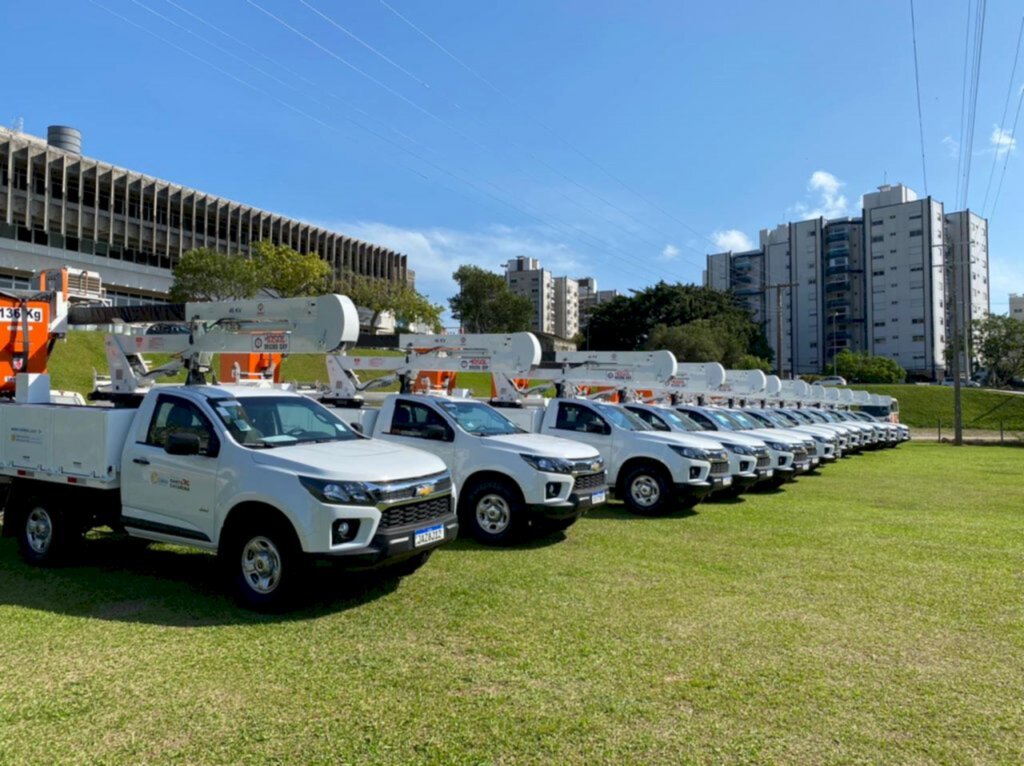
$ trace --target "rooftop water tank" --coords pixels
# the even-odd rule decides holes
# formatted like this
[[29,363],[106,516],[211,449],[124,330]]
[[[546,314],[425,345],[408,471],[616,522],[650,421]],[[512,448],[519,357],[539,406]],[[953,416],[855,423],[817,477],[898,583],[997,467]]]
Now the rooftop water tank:
[[47,127],[47,143],[52,147],[76,154],[81,154],[81,135],[80,131],[72,127],[56,125],[52,125]]

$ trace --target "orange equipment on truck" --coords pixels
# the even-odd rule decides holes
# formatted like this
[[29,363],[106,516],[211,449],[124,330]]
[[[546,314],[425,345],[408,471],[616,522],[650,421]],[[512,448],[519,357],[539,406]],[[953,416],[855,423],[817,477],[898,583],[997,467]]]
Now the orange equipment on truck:
[[15,376],[19,373],[45,373],[49,355],[56,340],[65,337],[68,329],[68,308],[74,302],[102,302],[105,298],[98,273],[64,267],[38,272],[32,279],[29,289],[0,291],[0,379],[0,396],[11,396],[15,391]]

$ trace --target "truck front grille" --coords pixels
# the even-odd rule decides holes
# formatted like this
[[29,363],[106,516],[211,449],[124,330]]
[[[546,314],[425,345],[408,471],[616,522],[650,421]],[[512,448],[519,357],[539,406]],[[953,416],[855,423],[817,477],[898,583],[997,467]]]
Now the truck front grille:
[[606,485],[606,473],[602,471],[597,473],[582,475],[575,478],[574,491],[589,490],[597,489]]
[[710,475],[725,475],[729,473],[729,465],[728,461],[716,461],[711,463]]
[[450,494],[445,496],[385,509],[381,513],[380,529],[387,529],[432,521],[452,514],[452,498]]
[[756,466],[758,469],[762,469],[770,467],[771,463],[771,459],[769,455],[764,455],[762,456],[758,456]]

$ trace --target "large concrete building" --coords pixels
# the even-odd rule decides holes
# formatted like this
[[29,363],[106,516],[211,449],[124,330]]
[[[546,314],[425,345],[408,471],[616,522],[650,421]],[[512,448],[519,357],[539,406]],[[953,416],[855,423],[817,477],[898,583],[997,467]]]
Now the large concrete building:
[[83,156],[80,133],[72,128],[50,127],[47,140],[0,128],[0,287],[27,284],[28,275],[39,269],[67,265],[99,271],[113,303],[138,303],[164,300],[172,283],[172,269],[185,251],[201,247],[212,248],[228,256],[245,256],[251,243],[261,240],[287,245],[301,253],[317,253],[340,275],[353,273],[400,282],[414,281],[404,254],[335,232]]
[[919,199],[912,190],[899,184],[883,186],[864,196],[862,216],[828,220],[821,218],[785,224],[761,232],[758,250],[708,255],[704,282],[715,289],[731,290],[748,305],[756,322],[762,323],[783,374],[820,373],[843,348],[890,357],[914,375],[932,378],[942,377],[947,367],[946,350],[952,331],[947,277],[954,262],[959,279],[957,294],[965,362],[973,357],[970,347],[970,322],[989,311],[987,221],[969,211],[945,215],[942,204],[930,197]]
[[573,339],[585,328],[591,311],[597,306],[611,300],[619,294],[616,290],[598,291],[596,280],[592,277],[572,278],[565,276],[553,277],[550,272],[541,266],[539,259],[522,256],[518,256],[505,264],[507,284],[514,293],[529,298],[535,307],[530,330],[568,340]]
[[555,335],[555,301],[554,280],[550,272],[542,268],[538,259],[518,256],[506,263],[506,280],[512,292],[530,299],[533,304],[534,312],[531,321],[530,331]]

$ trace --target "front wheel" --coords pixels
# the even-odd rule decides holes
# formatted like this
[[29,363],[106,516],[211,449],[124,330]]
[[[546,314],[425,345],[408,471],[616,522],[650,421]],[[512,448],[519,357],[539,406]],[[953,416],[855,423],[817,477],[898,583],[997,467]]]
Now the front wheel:
[[502,482],[489,480],[480,482],[469,491],[460,505],[462,506],[460,525],[464,525],[478,542],[487,545],[504,545],[512,543],[517,539],[524,524],[524,511],[522,499],[514,488]]
[[662,471],[653,465],[640,465],[629,470],[622,481],[623,499],[628,510],[634,514],[648,516],[663,515],[674,509],[674,489]]
[[292,531],[281,524],[256,524],[235,535],[224,551],[225,564],[231,567],[231,577],[235,595],[244,606],[260,611],[278,611],[293,605],[308,574],[308,564]]
[[56,566],[67,562],[82,537],[82,530],[71,521],[65,513],[53,507],[51,503],[38,498],[30,498],[20,516],[20,523],[18,529],[19,554],[26,562],[38,566]]

